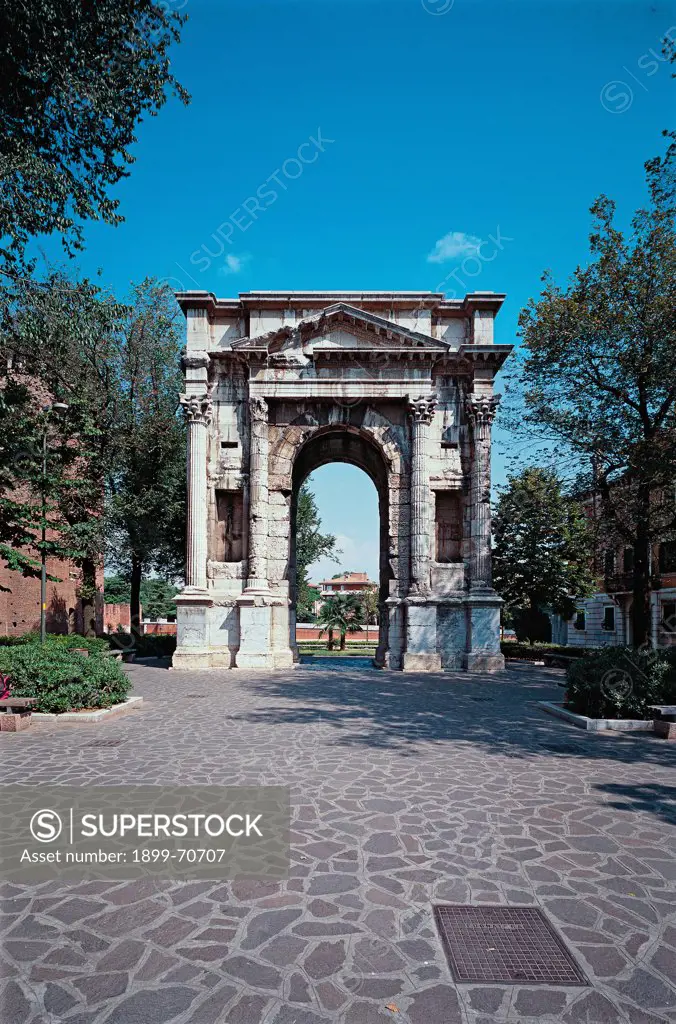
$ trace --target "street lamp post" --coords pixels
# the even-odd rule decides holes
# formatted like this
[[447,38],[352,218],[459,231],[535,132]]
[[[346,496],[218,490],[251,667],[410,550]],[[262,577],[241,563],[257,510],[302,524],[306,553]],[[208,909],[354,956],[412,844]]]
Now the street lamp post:
[[49,413],[53,411],[60,414],[68,411],[68,404],[57,402],[42,407],[45,414],[42,441],[42,472],[41,476],[42,488],[41,545],[41,583],[40,606],[40,641],[44,644],[46,636],[46,588],[47,578],[46,565],[47,561],[46,554],[46,520],[47,510],[46,493]]

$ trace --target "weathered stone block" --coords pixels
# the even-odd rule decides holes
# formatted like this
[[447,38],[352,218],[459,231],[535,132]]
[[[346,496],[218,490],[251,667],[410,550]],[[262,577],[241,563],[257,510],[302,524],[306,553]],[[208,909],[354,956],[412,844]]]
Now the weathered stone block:
[[31,710],[23,710],[15,713],[9,713],[5,711],[0,711],[0,731],[13,732],[18,732],[29,728],[31,724]]

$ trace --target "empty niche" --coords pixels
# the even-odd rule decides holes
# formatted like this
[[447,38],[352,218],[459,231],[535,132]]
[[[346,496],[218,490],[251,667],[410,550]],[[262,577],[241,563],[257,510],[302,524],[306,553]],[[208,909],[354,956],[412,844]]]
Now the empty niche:
[[435,518],[435,560],[439,563],[462,562],[462,518],[461,497],[459,492],[440,491],[436,493]]
[[237,562],[243,559],[243,495],[242,491],[216,490],[217,533],[215,557],[216,561],[229,562]]

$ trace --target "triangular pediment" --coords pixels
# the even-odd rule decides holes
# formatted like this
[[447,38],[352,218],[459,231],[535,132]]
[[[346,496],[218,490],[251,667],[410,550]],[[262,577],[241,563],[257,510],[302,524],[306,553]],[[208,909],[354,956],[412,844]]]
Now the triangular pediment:
[[293,325],[287,325],[258,337],[241,339],[233,343],[233,348],[241,352],[266,352],[271,359],[295,358],[308,359],[324,353],[378,351],[383,352],[416,351],[420,354],[441,355],[446,353],[449,347],[446,343],[387,319],[340,301],[328,307],[320,312]]

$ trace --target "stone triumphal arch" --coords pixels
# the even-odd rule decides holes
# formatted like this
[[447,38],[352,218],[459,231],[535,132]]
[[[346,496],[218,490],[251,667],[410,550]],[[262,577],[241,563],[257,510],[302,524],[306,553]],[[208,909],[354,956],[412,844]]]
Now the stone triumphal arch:
[[248,292],[235,299],[216,299],[212,293],[194,291],[177,294],[187,319],[186,388],[181,400],[188,422],[188,525],[186,587],[177,598],[179,632],[174,667],[291,668],[295,659],[295,518],[299,486],[315,468],[339,460],[361,467],[376,484],[380,511],[380,638],[376,664],[407,671],[497,671],[504,667],[499,645],[499,599],[491,585],[490,514],[490,434],[498,399],[493,393],[493,379],[512,347],[494,344],[493,325],[504,295],[478,291],[456,301],[431,292]]

